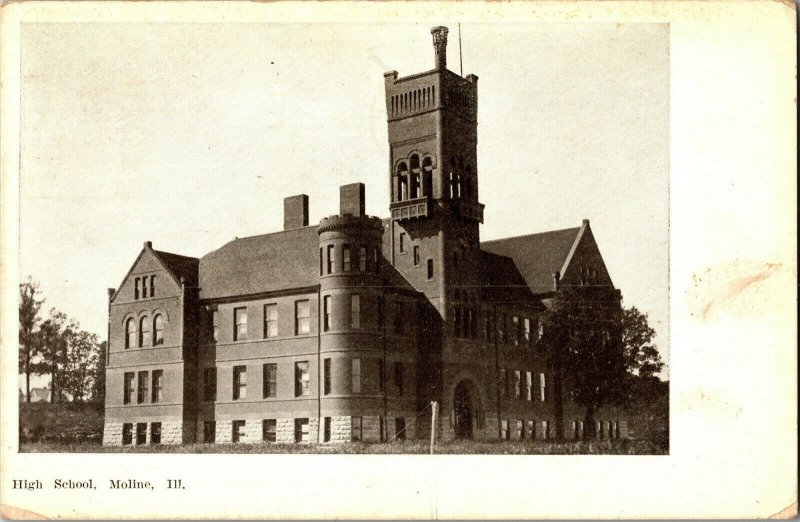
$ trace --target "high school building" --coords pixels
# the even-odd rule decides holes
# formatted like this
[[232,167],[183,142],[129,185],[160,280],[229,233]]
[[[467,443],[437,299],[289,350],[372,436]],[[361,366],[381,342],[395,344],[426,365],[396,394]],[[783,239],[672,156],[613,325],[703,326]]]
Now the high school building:
[[[104,443],[117,445],[195,442],[304,442],[376,441],[428,436],[431,400],[439,403],[439,436],[484,439],[546,438],[554,436],[557,419],[563,421],[567,437],[581,436],[583,413],[569,403],[568,389],[557,394],[541,342],[540,317],[549,301],[561,287],[580,285],[613,286],[587,220],[573,228],[485,242],[479,238],[483,215],[476,158],[478,77],[458,75],[446,68],[447,28],[434,27],[435,68],[403,78],[393,71],[384,74],[390,157],[388,219],[365,215],[364,185],[359,183],[340,187],[340,213],[308,224],[309,197],[301,195],[285,198],[283,231],[236,239],[198,259],[157,250],[147,241],[118,290],[109,289],[109,326]],[[626,423],[609,414],[597,416],[600,437],[626,437]]]

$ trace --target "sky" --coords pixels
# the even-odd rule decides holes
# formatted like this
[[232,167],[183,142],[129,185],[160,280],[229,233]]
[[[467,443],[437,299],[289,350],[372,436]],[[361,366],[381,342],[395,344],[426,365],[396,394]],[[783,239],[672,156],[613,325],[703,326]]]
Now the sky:
[[[388,216],[388,149],[382,73],[396,69],[401,77],[434,67],[429,24],[61,24],[23,24],[22,33],[20,273],[40,282],[46,310],[53,305],[105,339],[108,288],[117,287],[147,240],[157,249],[198,257],[235,238],[281,230],[284,196],[309,194],[311,223],[338,211],[338,186],[359,181],[366,184],[367,213]],[[478,170],[481,200],[486,206],[481,238],[487,240],[576,226],[588,218],[612,278],[626,304],[647,313],[663,358],[668,363],[669,316],[669,32],[664,24],[461,24],[463,73],[479,76]],[[448,68],[459,72],[458,30],[451,21]]]

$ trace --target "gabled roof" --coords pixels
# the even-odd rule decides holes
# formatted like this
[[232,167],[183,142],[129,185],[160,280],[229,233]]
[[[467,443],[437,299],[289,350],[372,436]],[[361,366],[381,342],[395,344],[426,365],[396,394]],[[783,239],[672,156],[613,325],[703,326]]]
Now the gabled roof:
[[485,252],[506,257],[511,259],[533,293],[538,294],[553,291],[553,273],[562,270],[579,237],[581,227],[571,228],[489,241],[481,243],[481,249]]
[[152,250],[162,263],[167,270],[169,270],[179,283],[183,277],[187,284],[193,286],[197,284],[199,259],[162,251]]
[[484,279],[482,282],[481,299],[486,301],[506,304],[523,303],[529,303],[534,297],[524,278],[511,258],[481,250],[481,268]]
[[250,295],[319,285],[318,249],[319,241],[316,225],[273,233],[236,239],[218,249],[203,256],[199,261],[199,282],[201,299],[212,299]]

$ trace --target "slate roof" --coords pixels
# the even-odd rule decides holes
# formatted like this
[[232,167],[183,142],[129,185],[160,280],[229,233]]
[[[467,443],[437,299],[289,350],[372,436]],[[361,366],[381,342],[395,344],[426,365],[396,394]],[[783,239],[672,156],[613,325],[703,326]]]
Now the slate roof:
[[[482,242],[481,249],[485,252],[506,257],[511,259],[517,270],[533,293],[538,294],[553,291],[553,283],[552,276],[553,272],[560,271],[581,229],[580,227],[572,228]],[[501,270],[489,270],[498,272]]]
[[161,261],[170,272],[175,276],[179,282],[182,276],[188,285],[196,286],[198,278],[199,259],[195,258],[162,251],[153,250],[153,252]]
[[235,239],[220,248],[201,257],[199,261],[199,282],[201,299],[211,299],[255,294],[319,285],[319,273],[318,259],[319,239],[316,225],[268,234]]

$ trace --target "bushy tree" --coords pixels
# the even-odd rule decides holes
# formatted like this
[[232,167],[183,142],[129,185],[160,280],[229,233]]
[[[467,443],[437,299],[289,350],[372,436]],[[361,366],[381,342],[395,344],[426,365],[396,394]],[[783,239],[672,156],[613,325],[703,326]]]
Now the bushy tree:
[[49,317],[41,323],[36,337],[42,359],[36,366],[39,374],[49,374],[51,378],[51,403],[59,402],[61,396],[61,388],[64,383],[65,376],[62,371],[66,364],[68,341],[74,329],[74,325],[64,313],[51,308]]
[[71,395],[73,401],[83,401],[91,392],[99,357],[98,335],[81,330],[77,324],[66,330],[66,356],[63,365],[61,389]]
[[[555,375],[555,398],[558,409],[563,411],[563,376],[568,377],[572,401],[586,409],[584,437],[591,438],[595,435],[594,413],[603,406],[624,406],[630,404],[632,397],[641,387],[638,382],[650,379],[660,382],[656,376],[664,365],[653,342],[655,331],[648,325],[647,316],[634,307],[623,309],[618,291],[609,287],[567,287],[558,291],[544,317],[544,342],[548,345],[547,353]],[[563,425],[557,424],[558,435],[563,437]]]
[[35,361],[40,349],[36,336],[36,327],[39,320],[39,311],[45,299],[39,299],[39,285],[29,277],[27,281],[19,285],[20,298],[19,305],[19,371],[25,375],[26,389],[26,402],[30,402],[30,376],[37,373]]

